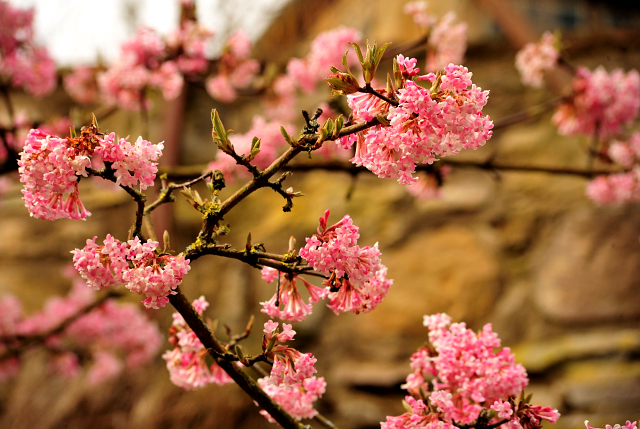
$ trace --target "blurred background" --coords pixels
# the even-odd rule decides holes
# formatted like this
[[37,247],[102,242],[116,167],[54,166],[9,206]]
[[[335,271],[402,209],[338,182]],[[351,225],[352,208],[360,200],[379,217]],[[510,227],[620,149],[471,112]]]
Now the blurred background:
[[[298,333],[294,346],[317,357],[318,376],[325,376],[329,387],[317,408],[340,428],[377,428],[387,415],[402,414],[403,382],[410,369],[409,357],[427,339],[421,316],[443,311],[477,331],[488,322],[529,372],[534,403],[558,408],[562,415],[558,428],[582,428],[585,419],[595,426],[640,419],[640,207],[636,204],[599,207],[585,197],[585,176],[525,171],[488,171],[462,166],[452,170],[439,199],[424,201],[414,198],[400,184],[373,176],[323,172],[295,173],[286,183],[307,195],[295,201],[292,213],[282,213],[282,199],[272,192],[259,192],[225,217],[233,232],[224,241],[241,248],[249,232],[271,252],[285,253],[291,234],[301,243],[316,230],[317,219],[329,208],[333,222],[348,213],[360,228],[360,245],[378,244],[394,286],[378,309],[366,315],[336,314],[318,305],[311,317],[293,327]],[[491,91],[485,112],[496,120],[557,97],[566,82],[559,76],[556,91],[525,88],[514,66],[515,53],[525,42],[536,41],[545,30],[561,30],[569,62],[592,69],[601,64],[608,70],[640,68],[640,9],[636,1],[520,0],[454,0],[429,3],[429,11],[440,16],[452,9],[469,27],[465,65],[473,72],[474,84]],[[271,428],[249,398],[235,386],[212,386],[190,393],[172,385],[160,355],[150,366],[95,387],[49,375],[40,354],[30,355],[16,381],[0,384],[0,428]],[[283,69],[289,57],[305,57],[316,34],[340,26],[355,27],[367,39],[401,45],[421,38],[421,31],[403,11],[404,1],[341,0],[246,2],[197,2],[199,20],[223,36],[243,27],[254,41],[253,57]],[[68,292],[70,284],[61,272],[71,263],[70,250],[84,245],[87,238],[111,234],[124,240],[136,209],[127,195],[95,187],[82,199],[94,215],[85,222],[62,220],[50,222],[29,218],[17,184],[6,193],[0,207],[0,290],[18,295],[28,311],[40,308],[47,297]],[[36,33],[64,66],[116,57],[118,44],[132,35],[140,22],[164,31],[178,19],[178,5],[169,1],[135,1],[91,2],[11,0],[11,5],[37,5]],[[216,107],[227,127],[244,133],[261,107],[248,95],[226,105],[212,100],[201,86],[189,84],[177,101],[154,100],[147,140],[167,142],[163,165],[203,165],[214,157],[209,111]],[[205,257],[194,263],[181,288],[191,300],[204,294],[212,305],[206,313],[240,333],[253,313],[258,327],[267,320],[258,304],[274,294],[255,269],[236,261]],[[456,156],[460,160],[579,169],[588,167],[588,138],[559,136],[549,113],[496,131],[484,148]],[[179,200],[155,219],[157,230],[170,230],[173,248],[181,249],[193,241],[202,223],[197,212]],[[16,103],[34,116],[47,117],[69,111],[72,102],[61,89],[37,104],[16,93]],[[119,111],[100,123],[101,128],[136,137],[142,128],[138,115]],[[330,96],[329,89],[299,98],[299,107],[311,110]],[[171,308],[146,312],[166,330],[171,322]],[[259,351],[260,336],[257,328],[245,349]],[[404,52],[424,63],[424,48]],[[103,36],[99,45],[79,44],[100,39],[88,31],[96,29]],[[211,45],[212,56],[221,47]]]

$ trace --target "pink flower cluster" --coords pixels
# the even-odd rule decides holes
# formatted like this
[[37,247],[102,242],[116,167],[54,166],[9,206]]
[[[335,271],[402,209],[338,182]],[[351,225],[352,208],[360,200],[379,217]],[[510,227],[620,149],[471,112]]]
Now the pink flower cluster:
[[543,81],[544,71],[551,69],[556,65],[560,56],[559,52],[556,46],[556,38],[551,32],[545,32],[539,42],[526,44],[516,55],[515,64],[521,75],[523,83],[534,87],[540,87]]
[[264,324],[263,350],[268,358],[273,360],[273,365],[269,376],[263,380],[268,385],[272,385],[290,387],[294,387],[301,384],[306,379],[310,378],[317,372],[315,368],[316,358],[310,353],[301,353],[295,349],[283,344],[284,343],[293,339],[296,333],[289,324],[282,324],[282,330],[278,332],[278,323],[270,320]]
[[[82,350],[90,350],[92,364],[87,373],[87,381],[91,384],[96,384],[115,376],[125,367],[136,368],[150,361],[155,355],[162,341],[161,335],[156,324],[149,321],[135,305],[108,300],[74,320],[61,333],[48,336],[45,340],[46,348],[54,353],[50,362],[53,369],[65,376],[74,376],[80,374],[80,366],[77,351]],[[47,300],[43,309],[27,317],[23,316],[19,300],[8,294],[0,302],[0,337],[18,335],[26,338],[46,334],[68,319],[80,313],[95,301],[96,295],[93,290],[86,288],[83,282],[76,282],[71,292],[65,297],[54,297]],[[19,367],[19,359],[15,357],[0,364],[0,378],[15,375]],[[0,341],[0,354],[4,353],[7,346]],[[20,342],[15,338],[10,346],[16,347]]]
[[[282,330],[278,332],[278,323],[270,320],[264,324],[263,349],[269,359],[273,359],[273,365],[269,376],[261,378],[258,382],[265,392],[297,420],[312,418],[318,413],[313,407],[313,402],[324,394],[326,387],[325,379],[312,376],[316,373],[315,364],[316,360],[311,353],[304,354],[282,343],[292,340],[295,334],[290,325],[282,324]],[[271,422],[275,422],[265,410],[260,413]]]
[[466,50],[467,28],[467,23],[460,23],[453,25],[456,15],[454,12],[448,12],[432,27],[428,42],[426,70],[435,72],[444,68],[450,63],[457,64],[461,64]]
[[634,164],[638,164],[640,160],[640,132],[634,132],[627,141],[613,140],[610,144],[607,152],[610,159],[626,168],[631,168]]
[[[359,43],[361,39],[361,34],[353,28],[341,27],[319,34],[312,42],[309,54],[303,59],[292,58],[287,65],[287,75],[303,93],[311,93],[316,89],[318,82],[322,81],[326,76],[326,72],[331,66],[342,63],[342,58],[345,51],[350,47],[349,42]],[[348,58],[350,66],[357,63],[357,58],[353,52]]]
[[[206,44],[213,33],[196,22],[195,18],[181,19],[180,26],[174,30],[163,40],[154,30],[144,27],[139,28],[135,37],[122,45],[120,57],[104,72],[96,74],[96,69],[85,66],[76,67],[64,80],[65,88],[74,100],[82,104],[93,103],[100,96],[107,102],[128,110],[148,109],[150,103],[145,94],[147,88],[159,89],[167,100],[178,96],[183,86],[184,76],[191,76],[206,72],[209,64],[206,54]],[[184,4],[183,8],[194,8],[193,4],[189,5]]]
[[416,352],[410,360],[414,372],[407,377],[407,383],[403,386],[414,396],[408,396],[404,399],[410,408],[409,412],[397,417],[387,417],[387,421],[382,424],[382,429],[428,428],[433,429],[453,429],[461,424],[474,424],[482,410],[493,410],[496,414],[489,423],[500,425],[501,421],[508,429],[539,428],[542,420],[555,422],[560,414],[552,408],[531,405],[525,400],[516,401],[515,397],[522,392],[528,381],[525,369],[514,361],[514,356],[507,347],[494,352],[500,345],[500,340],[488,324],[477,334],[467,329],[464,323],[451,323],[451,318],[443,313],[425,317],[424,323],[429,329],[429,344]]
[[206,47],[207,43],[213,36],[213,32],[199,24],[194,20],[184,20],[181,25],[167,36],[166,44],[168,49],[173,55],[177,55],[175,61],[179,70],[187,76],[194,75],[205,72],[208,68],[209,62],[206,57]]
[[622,126],[630,124],[638,115],[638,110],[640,106],[640,74],[634,69],[625,74],[622,70],[617,69],[609,73],[601,66],[592,72],[582,67],[578,68],[572,85],[573,93],[571,98],[566,102],[560,105],[551,120],[558,126],[559,134],[568,135],[576,135],[581,134],[589,136],[596,134],[601,138],[606,138],[619,132]]
[[162,154],[163,144],[152,144],[140,138],[133,144],[123,139],[116,142],[114,132],[105,137],[98,133],[96,127],[84,127],[81,137],[71,138],[61,138],[49,135],[39,129],[30,130],[18,163],[20,176],[20,181],[24,183],[23,198],[31,216],[49,220],[64,218],[73,219],[84,219],[90,215],[80,199],[78,185],[80,176],[88,177],[87,168],[91,166],[93,156],[110,163],[119,184],[123,186],[139,186],[144,189],[153,184],[157,170],[155,163]]
[[120,107],[129,110],[148,109],[149,102],[144,94],[145,88],[156,88],[161,90],[165,99],[172,99],[178,96],[182,88],[183,82],[183,77],[176,62],[167,60],[167,47],[165,43],[152,29],[143,27],[138,29],[135,37],[122,45],[120,58],[110,66],[106,72],[98,74],[97,79],[101,92],[107,103],[116,104]]
[[29,93],[39,97],[47,95],[56,87],[56,76],[55,65],[45,48],[35,44],[33,30],[34,8],[24,10],[13,8],[7,1],[1,0],[0,5],[0,77],[9,80],[14,87],[21,87]]
[[150,239],[144,243],[137,237],[124,243],[108,235],[101,246],[96,244],[96,237],[87,241],[87,245],[82,249],[76,249],[72,251],[75,268],[86,281],[89,286],[97,290],[113,286],[118,287],[123,283],[127,289],[147,297],[142,301],[147,308],[156,308],[164,307],[168,301],[168,295],[175,294],[174,290],[181,283],[183,276],[190,270],[189,261],[181,255],[173,256],[156,252],[158,243]]
[[63,81],[65,89],[74,101],[84,105],[93,103],[97,101],[99,96],[98,85],[96,78],[94,69],[85,65],[81,65],[73,68],[71,72],[64,77]]
[[625,172],[599,176],[587,184],[586,195],[598,205],[640,201],[640,133],[637,132],[632,134],[628,141],[623,141],[613,140],[610,144],[608,150],[608,155],[611,160],[630,170]]
[[55,137],[47,135],[38,128],[30,131],[19,160],[20,181],[24,183],[23,196],[26,206],[32,216],[42,219],[52,220],[61,218],[78,219],[84,219],[91,214],[84,207],[79,197],[78,182],[78,176],[88,177],[86,168],[91,166],[91,148],[79,147],[72,145],[69,139]]
[[380,252],[376,243],[373,247],[361,247],[356,244],[359,237],[358,227],[354,225],[351,218],[347,215],[339,222],[331,226],[327,226],[329,210],[320,219],[319,232],[306,240],[306,245],[299,252],[301,257],[317,271],[330,277],[323,283],[325,287],[324,291],[310,289],[310,304],[315,299],[326,296],[329,300],[328,306],[336,313],[349,311],[357,314],[361,312],[368,312],[376,308],[386,295],[393,281],[386,278],[387,269],[380,261]]
[[[327,290],[313,285],[302,277],[295,274],[289,274],[281,273],[274,269],[269,267],[262,268],[262,278],[270,284],[279,274],[280,278],[280,284],[279,291],[268,301],[259,303],[263,306],[261,311],[270,317],[290,321],[301,321],[306,319],[306,317],[312,313],[312,304],[326,297]],[[305,303],[303,298],[298,289],[298,281],[301,281],[306,288],[309,295],[308,303]]]
[[207,91],[211,97],[219,101],[226,102],[231,102],[237,98],[237,89],[247,88],[252,82],[261,67],[258,61],[250,58],[251,48],[251,42],[248,36],[242,31],[236,31],[227,41],[227,45],[219,61],[219,69],[218,74],[209,78],[206,83],[206,87]]
[[[186,390],[193,390],[201,388],[209,384],[225,385],[234,382],[215,361],[209,366],[206,362],[205,358],[208,353],[204,346],[186,323],[181,315],[176,312],[173,316],[173,322],[169,332],[169,341],[174,346],[173,350],[169,350],[163,354],[170,376],[170,380],[176,385]],[[200,315],[210,305],[202,295],[191,304]]]
[[602,175],[589,182],[586,189],[586,195],[597,204],[600,205],[640,201],[640,166],[636,166],[631,171],[606,175]]
[[[300,385],[294,386],[280,386],[269,384],[262,378],[257,380],[260,387],[282,407],[287,412],[297,420],[310,419],[317,415],[318,411],[313,407],[313,403],[325,393],[326,389],[326,383],[324,377],[311,377],[303,381]],[[259,412],[270,422],[275,423],[275,421],[266,411],[262,410]]]
[[427,50],[427,57],[426,70],[434,72],[443,68],[451,63],[458,64],[462,63],[466,49],[467,27],[467,23],[461,23],[452,25],[457,15],[453,12],[449,12],[439,20],[434,15],[427,12],[427,3],[422,1],[416,1],[405,4],[404,8],[404,12],[410,15],[418,26],[428,31],[429,35]]
[[451,318],[445,314],[437,314],[425,317],[424,324],[429,330],[429,341],[433,348],[421,349],[412,356],[412,366],[414,373],[409,376],[405,387],[411,394],[417,394],[421,388],[426,392],[430,390],[424,379],[429,376],[434,376],[432,381],[433,391],[443,390],[456,396],[456,402],[460,404],[455,413],[455,421],[468,422],[476,418],[479,411],[478,404],[486,403],[491,404],[499,399],[519,394],[529,382],[523,365],[515,364],[514,356],[507,347],[495,352],[494,349],[500,347],[500,340],[488,324],[477,334],[467,328],[464,323],[451,323]]
[[[341,63],[343,54],[350,48],[349,42],[359,42],[361,38],[360,32],[351,28],[342,27],[319,34],[312,42],[309,54],[304,58],[293,58],[288,62],[286,74],[280,76],[274,79],[271,96],[265,102],[268,117],[280,121],[290,121],[300,114],[295,109],[296,102],[295,98],[296,90],[300,89],[303,93],[311,93],[316,89],[319,82],[323,81],[330,66]],[[357,57],[353,51],[348,56],[348,63],[352,65],[357,64]]]
[[423,1],[414,1],[405,4],[404,8],[404,12],[412,17],[415,23],[421,28],[428,29],[433,26],[436,20],[435,16],[427,12],[427,3]]
[[140,137],[132,144],[122,137],[116,142],[115,133],[111,133],[99,140],[99,144],[93,154],[94,156],[98,156],[102,161],[111,163],[110,168],[115,169],[116,184],[123,186],[139,186],[143,190],[153,185],[157,171],[157,166],[155,163],[161,155],[164,147],[163,142],[154,145]]
[[[415,79],[430,81],[433,87],[425,89],[412,80],[406,80],[405,87],[398,90],[398,107],[389,107],[388,103],[374,100],[375,95],[367,94],[368,103],[361,95],[349,95],[355,118],[365,120],[387,112],[390,126],[376,126],[354,135],[342,138],[338,143],[346,148],[357,142],[355,157],[350,161],[363,166],[382,178],[396,178],[402,184],[410,184],[417,180],[413,175],[417,164],[432,163],[438,158],[458,154],[462,149],[477,148],[485,144],[492,134],[493,123],[488,116],[482,116],[482,109],[487,104],[488,93],[471,82],[471,74],[466,67],[449,64],[442,75],[428,74]],[[415,60],[398,56],[397,61],[406,78],[411,78],[419,72],[415,67]]]

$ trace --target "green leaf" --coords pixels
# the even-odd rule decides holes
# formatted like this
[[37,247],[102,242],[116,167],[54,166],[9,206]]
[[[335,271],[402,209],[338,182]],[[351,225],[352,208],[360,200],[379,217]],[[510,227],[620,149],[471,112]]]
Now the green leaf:
[[355,49],[355,50],[360,62],[362,63],[364,62],[364,58],[363,57],[362,52],[358,44],[353,42],[349,42]]

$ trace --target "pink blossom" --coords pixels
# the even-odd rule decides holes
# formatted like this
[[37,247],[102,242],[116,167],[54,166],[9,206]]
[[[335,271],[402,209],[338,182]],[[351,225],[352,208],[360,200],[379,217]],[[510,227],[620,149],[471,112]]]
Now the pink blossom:
[[0,336],[10,336],[16,334],[16,326],[23,315],[22,304],[18,298],[11,294],[4,294],[0,300]]
[[547,406],[543,407],[539,405],[523,404],[518,410],[519,423],[523,429],[540,429],[543,420],[553,423],[557,422],[561,414],[557,410]]
[[[378,115],[386,116],[388,113],[391,105],[375,95],[366,93],[355,93],[347,96],[347,102],[349,106],[353,111],[354,119],[368,122],[374,119]],[[382,95],[388,96],[386,89],[378,90]],[[352,145],[350,144],[338,143],[343,147]]]
[[[91,348],[91,358],[95,363],[88,376],[92,382],[98,383],[116,374],[123,367],[122,359],[128,368],[134,368],[147,362],[154,357],[162,340],[156,324],[151,322],[133,305],[109,300],[79,316],[65,327],[62,331],[45,339],[45,344],[52,349],[69,349],[75,352],[55,353],[50,363],[52,369],[59,374],[69,377],[77,375],[80,369],[78,357],[75,351]],[[81,282],[76,282],[68,295],[64,297],[53,297],[47,300],[42,310],[38,311],[27,317],[13,318],[13,329],[15,334],[28,338],[32,336],[45,334],[83,311],[96,300],[95,293]],[[0,311],[5,300],[0,302]],[[12,367],[17,370],[17,361]],[[4,346],[0,342],[0,353]]]
[[[172,326],[169,331],[170,335],[169,341],[175,347],[163,354],[170,376],[170,380],[176,385],[186,390],[195,390],[212,383],[222,385],[231,383],[232,379],[215,362],[209,366],[206,362],[207,350],[187,324],[179,313],[174,313]],[[194,307],[199,314],[207,308],[208,304],[206,299],[202,296],[193,302]]]
[[87,383],[90,385],[97,385],[120,374],[123,369],[122,361],[111,353],[103,351],[99,351],[93,355],[94,362],[87,374]]
[[429,343],[417,351],[411,358],[412,373],[403,387],[413,395],[405,397],[406,413],[395,417],[389,416],[381,426],[384,429],[399,429],[436,428],[453,429],[462,425],[475,426],[481,415],[491,416],[485,424],[492,427],[500,426],[515,429],[539,429],[543,420],[555,423],[559,416],[558,411],[549,407],[544,407],[515,399],[529,382],[526,373],[521,364],[516,364],[508,348],[500,349],[500,340],[491,329],[491,325],[487,325],[477,334],[467,329],[464,323],[451,323],[451,318],[444,313],[424,317],[424,324],[429,330]]
[[[309,54],[303,59],[291,59],[287,67],[287,75],[304,93],[309,93],[315,90],[317,83],[323,80],[326,76],[327,71],[331,66],[335,66],[342,63],[342,56],[350,47],[349,42],[360,43],[361,37],[359,32],[352,28],[341,27],[320,34],[312,41]],[[348,57],[349,64],[353,65],[357,63],[357,59],[355,55],[352,51]]]
[[247,35],[242,31],[238,31],[231,36],[228,40],[223,53],[220,58],[218,74],[207,79],[206,86],[207,91],[212,98],[227,103],[233,101],[237,96],[237,89],[246,88],[252,83],[260,68],[259,62],[249,58],[251,47],[251,42]]
[[262,346],[263,352],[267,358],[273,360],[272,368],[269,376],[263,380],[267,384],[281,386],[294,387],[302,383],[307,379],[312,377],[316,372],[315,366],[316,358],[310,353],[301,353],[297,350],[284,344],[284,343],[293,339],[295,333],[292,329],[291,325],[285,324],[280,332],[277,331],[278,323],[270,320],[264,324],[264,333]]
[[599,205],[628,202],[640,201],[640,167],[636,166],[632,171],[599,176],[588,183],[586,190],[586,195]]
[[207,79],[206,84],[206,89],[209,95],[213,98],[222,102],[229,103],[237,98],[237,94],[234,88],[229,80],[228,76],[224,75],[217,75],[217,76]]
[[640,157],[640,133],[635,131],[627,141],[614,140],[611,142],[607,152],[611,160],[621,165],[626,168],[632,167]]
[[404,12],[412,17],[415,23],[420,27],[425,29],[430,28],[434,23],[436,17],[426,12],[427,7],[427,3],[423,1],[414,1],[404,4]]
[[[483,91],[471,82],[471,75],[465,67],[449,64],[438,82],[434,74],[429,74],[418,78],[432,82],[431,90],[423,88],[412,81],[407,81],[404,88],[398,89],[398,107],[389,107],[388,119],[391,126],[376,126],[359,133],[356,137],[344,138],[339,144],[345,148],[357,142],[355,156],[351,161],[357,165],[362,165],[382,178],[396,178],[402,184],[410,184],[417,180],[413,175],[417,164],[432,164],[437,158],[457,154],[463,149],[475,149],[485,144],[492,134],[493,122],[486,116],[482,116],[482,110],[488,100],[488,91]],[[354,115],[361,118],[371,117],[376,111],[365,113],[359,106]],[[355,105],[358,96],[349,95],[350,104]]]
[[181,23],[180,27],[176,29],[167,36],[166,44],[170,50],[181,53],[176,60],[177,66],[182,73],[189,75],[197,74],[205,71],[208,67],[208,61],[206,57],[206,44],[213,35],[213,32],[206,28],[191,20],[186,20]]
[[445,16],[440,19],[432,28],[428,42],[428,46],[426,70],[435,72],[444,68],[450,63],[457,64],[462,63],[466,49],[467,27],[467,23],[452,24],[456,17],[455,12],[448,12]]
[[633,150],[630,145],[625,142],[615,140],[610,143],[607,153],[611,160],[625,167],[625,168],[629,168],[634,164],[635,160],[635,154]]
[[513,411],[510,402],[505,402],[501,399],[495,401],[493,405],[491,405],[491,409],[497,412],[497,418],[510,420],[512,415],[513,415]]
[[19,161],[20,182],[24,182],[23,199],[31,215],[38,218],[52,220],[61,218],[84,219],[91,214],[84,207],[78,196],[78,176],[87,176],[86,167],[90,166],[91,149],[72,145],[70,140],[49,136],[37,129],[30,131]]
[[72,251],[73,255],[74,266],[81,276],[86,280],[88,285],[97,290],[103,289],[109,287],[119,287],[124,281],[122,276],[124,271],[129,269],[126,257],[126,244],[117,240],[110,235],[107,235],[103,246],[98,246],[95,241],[97,237],[87,241],[87,245],[82,249],[76,249]]
[[123,186],[139,185],[143,190],[153,184],[157,170],[155,163],[161,155],[163,147],[162,143],[154,145],[140,138],[133,145],[122,138],[116,144],[114,132],[103,138],[94,127],[84,127],[80,137],[68,138],[61,138],[48,135],[39,129],[31,130],[26,140],[19,162],[20,181],[24,183],[23,196],[25,204],[32,216],[52,220],[61,218],[84,219],[91,214],[85,208],[79,196],[78,182],[80,176],[88,177],[87,168],[91,166],[93,156],[99,156],[104,161],[111,162],[117,179],[116,183]]
[[160,89],[165,100],[170,100],[175,98],[180,94],[184,82],[183,77],[176,62],[172,61],[165,61],[159,68],[148,75],[148,82],[150,86]]
[[452,393],[454,408],[447,408],[445,403],[440,406],[446,418],[465,423],[470,422],[477,418],[482,406],[491,406],[498,400],[519,394],[528,383],[526,372],[521,364],[516,364],[513,356],[507,348],[495,351],[500,345],[500,340],[487,324],[480,333],[476,334],[466,328],[463,323],[452,324],[448,316],[441,314],[425,317],[425,324],[429,329],[429,340],[432,347],[419,350],[412,358],[411,364],[416,376],[407,379],[407,383],[404,387],[415,395],[421,388],[424,392],[429,392],[429,386],[422,381],[428,377],[434,377],[432,381],[433,390]]
[[235,58],[240,59],[245,59],[249,58],[251,52],[252,44],[251,40],[246,33],[242,30],[237,30],[227,41],[227,47],[230,52]]
[[[312,312],[312,304],[324,298],[326,294],[326,290],[313,285],[302,277],[294,274],[277,273],[281,276],[279,294],[274,296],[268,301],[259,303],[264,307],[261,311],[267,314],[271,317],[291,321],[302,321]],[[262,270],[262,277],[270,284],[276,276],[277,270],[265,266]],[[298,281],[302,282],[309,294],[308,303],[305,303],[298,290]]]
[[[69,379],[77,377],[81,371],[81,366],[79,360],[78,355],[72,352],[61,352],[52,356],[49,362],[49,371],[58,375],[63,378]],[[105,377],[102,381],[104,381],[109,377]]]
[[[181,64],[168,60],[169,54],[167,45],[154,30],[142,26],[133,38],[124,43],[121,47],[121,55],[107,70],[97,76],[98,83],[104,99],[109,103],[116,104],[125,109],[132,110],[146,109],[150,108],[150,103],[144,93],[147,87],[161,90],[165,99],[175,98],[179,94],[183,84],[183,78],[180,68]],[[194,59],[187,56],[187,60]],[[176,42],[175,38],[171,41]]]
[[290,121],[294,119],[296,115],[295,107],[296,103],[295,95],[296,91],[296,84],[294,79],[287,75],[282,75],[273,80],[272,93],[265,100],[266,115],[271,119],[281,121]]
[[557,63],[560,56],[559,52],[556,46],[556,38],[551,32],[545,32],[539,42],[526,44],[516,55],[515,64],[522,77],[523,83],[535,87],[540,87],[543,81],[544,71],[552,69]]
[[156,308],[164,307],[168,301],[167,295],[174,294],[175,288],[181,283],[183,276],[190,270],[189,261],[181,255],[175,256],[167,254],[156,254],[158,243],[149,239],[146,243],[142,243],[137,237],[125,243],[120,242],[108,235],[103,247],[96,245],[95,240],[87,240],[87,245],[82,249],[76,249],[72,252],[74,256],[74,265],[82,277],[87,281],[89,286],[98,289],[124,284],[127,289],[147,297],[143,302],[147,308]]
[[111,168],[115,170],[116,184],[124,186],[135,186],[139,185],[141,189],[145,189],[153,184],[157,170],[156,162],[162,154],[164,146],[162,142],[154,145],[140,137],[133,144],[122,138],[116,142],[115,133],[110,133],[100,140],[100,144],[95,150],[94,155],[99,156],[103,161],[112,163]]
[[98,97],[98,88],[94,69],[87,66],[77,66],[72,71],[72,72],[64,77],[64,87],[73,100],[81,104],[89,104],[95,102]]
[[[262,378],[257,380],[260,387],[282,407],[287,412],[297,420],[308,419],[312,418],[319,413],[313,407],[313,402],[320,398],[324,393],[326,389],[326,383],[323,377],[318,378],[314,377],[310,377],[305,379],[302,383],[292,386],[270,384],[267,378]],[[259,412],[271,422],[276,422],[265,410]]]
[[34,42],[33,22],[34,12],[33,8],[23,10],[14,8],[7,1],[0,1],[0,75],[7,78],[13,87],[21,87],[30,94],[40,97],[47,95],[55,88],[56,82],[55,64],[44,47],[39,46]]
[[128,259],[134,267],[124,271],[122,276],[126,288],[139,294],[143,294],[147,297],[143,302],[145,307],[157,309],[165,306],[168,302],[167,296],[175,293],[175,289],[182,281],[183,276],[190,270],[189,261],[181,255],[175,256],[164,254],[159,255],[155,253],[158,243],[150,239],[144,244],[137,237],[128,241]]
[[252,82],[260,69],[260,63],[256,60],[247,60],[240,63],[233,71],[229,73],[229,81],[234,87],[239,89],[248,87]]
[[327,228],[328,209],[320,220],[318,234],[306,239],[306,246],[300,250],[300,255],[317,271],[330,277],[324,283],[326,295],[329,299],[329,306],[335,313],[350,311],[355,313],[368,312],[375,308],[387,294],[393,280],[386,279],[386,267],[380,263],[380,252],[376,244],[372,247],[361,247],[356,244],[359,236],[358,227],[353,225],[351,218],[347,215],[339,222]]
[[572,85],[573,89],[573,95],[568,101],[560,105],[551,120],[558,126],[559,133],[565,135],[591,135],[596,134],[601,138],[606,138],[618,132],[623,125],[628,125],[637,117],[640,104],[640,76],[636,70],[631,70],[625,74],[622,70],[617,69],[609,73],[601,66],[592,72],[582,67],[578,68]]

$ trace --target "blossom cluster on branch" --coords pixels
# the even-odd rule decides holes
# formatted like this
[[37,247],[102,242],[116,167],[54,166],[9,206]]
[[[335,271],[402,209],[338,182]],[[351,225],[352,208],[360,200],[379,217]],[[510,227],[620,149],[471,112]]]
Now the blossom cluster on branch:
[[[640,106],[640,75],[636,69],[625,72],[618,68],[609,73],[601,65],[592,71],[584,67],[570,68],[573,75],[570,92],[558,104],[552,120],[561,135],[583,135],[595,139],[589,157],[597,156],[607,162],[619,164],[627,171],[599,176],[587,184],[586,195],[599,205],[617,203],[640,201],[639,173],[636,160],[638,134],[634,133],[628,138],[624,137],[625,127],[630,127],[638,117]],[[520,72],[524,83],[539,87],[543,80],[543,73],[560,65],[567,65],[567,61],[562,58],[559,47],[560,39],[547,31],[539,42],[526,45],[516,56],[516,66]]]
[[3,0],[0,5],[0,84],[4,84],[5,80],[9,81],[13,87],[21,88],[33,96],[42,97],[52,92],[56,85],[56,74],[55,63],[45,48],[35,43],[33,27],[34,12],[33,8],[22,10],[11,6],[8,2]]
[[96,243],[96,237],[87,240],[87,245],[82,249],[75,249],[72,253],[75,267],[83,278],[87,281],[87,285],[97,290],[112,287],[118,287],[123,283],[127,289],[147,297],[142,301],[147,308],[162,308],[168,303],[168,294],[175,294],[175,289],[181,282],[183,277],[190,269],[189,260],[182,255],[175,256],[162,252],[157,252],[158,242],[148,239],[146,243],[136,237],[124,243],[108,235],[101,246]]
[[81,281],[75,281],[72,289],[66,297],[50,297],[45,303],[43,309],[28,316],[24,315],[20,301],[15,296],[7,294],[0,298],[0,381],[14,377],[19,370],[22,359],[29,348],[40,342],[51,355],[50,370],[67,377],[81,375],[81,363],[92,362],[85,378],[91,384],[96,384],[117,375],[125,368],[134,369],[146,364],[155,357],[162,341],[162,337],[156,324],[148,320],[134,304],[116,302],[113,298],[98,303],[96,293]]
[[[205,361],[209,353],[179,313],[173,313],[173,321],[169,333],[169,342],[175,348],[165,352],[162,356],[166,363],[172,383],[186,390],[193,390],[201,388],[209,384],[225,385],[234,382],[214,360],[210,365]],[[204,296],[202,296],[192,302],[193,307],[200,315],[209,305]]]
[[83,128],[81,136],[64,138],[49,135],[40,129],[31,129],[18,162],[21,182],[25,184],[23,192],[23,198],[31,216],[43,219],[52,220],[63,218],[76,219],[84,219],[91,214],[84,206],[80,198],[78,185],[81,177],[88,177],[92,165],[106,164],[105,170],[113,174],[114,182],[122,186],[139,186],[142,190],[152,185],[158,168],[155,163],[162,154],[163,143],[153,144],[140,138],[133,144],[122,138],[116,139],[114,132],[103,136],[94,124]]
[[499,349],[501,342],[488,323],[478,334],[466,328],[464,323],[451,323],[451,318],[444,313],[424,317],[424,324],[429,330],[429,344],[415,352],[411,359],[412,372],[407,378],[407,382],[402,386],[412,395],[405,398],[408,413],[395,417],[387,417],[387,421],[382,424],[382,429],[415,429],[419,428],[436,429],[453,429],[457,427],[493,428],[498,426],[511,429],[539,429],[543,420],[555,423],[559,417],[558,410],[529,404],[522,393],[528,382],[526,371],[522,365],[515,363],[515,358],[508,348]]
[[411,16],[416,24],[428,33],[426,70],[430,72],[436,72],[451,63],[458,64],[462,63],[466,49],[467,27],[467,23],[452,24],[456,19],[456,14],[453,12],[449,12],[439,19],[434,15],[427,11],[427,3],[422,1],[416,1],[405,4],[404,11]]
[[[376,92],[393,97],[397,93],[396,103],[389,103],[374,93],[368,92],[349,94],[347,98],[355,119],[370,121],[382,114],[389,125],[381,124],[340,140],[339,144],[347,149],[355,144],[355,155],[351,161],[368,169],[381,178],[396,178],[400,184],[411,184],[417,180],[413,175],[417,164],[431,164],[439,158],[457,154],[463,149],[476,149],[484,144],[492,135],[493,124],[489,117],[482,115],[482,109],[487,104],[488,93],[471,82],[471,74],[466,67],[450,64],[441,73],[420,75],[414,59],[400,55],[396,60],[396,88],[383,89]],[[416,81],[426,81],[432,83],[429,89],[420,86]]]

